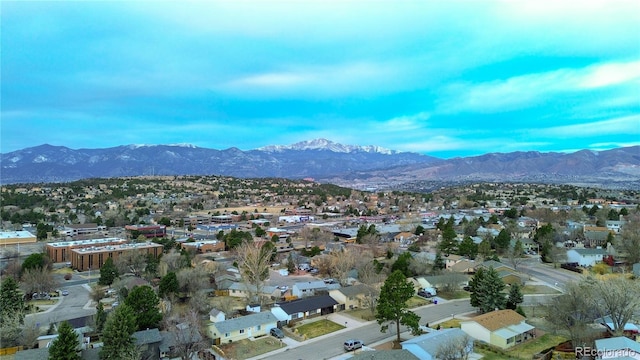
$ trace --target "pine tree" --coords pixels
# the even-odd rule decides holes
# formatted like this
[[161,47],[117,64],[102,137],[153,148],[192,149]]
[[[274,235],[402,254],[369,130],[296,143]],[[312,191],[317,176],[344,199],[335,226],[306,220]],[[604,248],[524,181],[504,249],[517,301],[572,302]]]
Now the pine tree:
[[107,314],[104,310],[104,306],[103,306],[102,302],[98,302],[96,315],[95,316],[96,331],[99,333],[103,330],[105,324],[107,319]]
[[63,321],[59,327],[58,332],[58,336],[51,344],[49,348],[49,360],[80,360],[81,358],[78,352],[80,343],[78,339],[78,335],[67,321]]
[[480,299],[482,295],[480,292],[482,282],[484,278],[484,268],[479,268],[469,282],[470,298],[470,302],[471,306],[476,307],[480,307]]
[[405,276],[400,270],[396,270],[386,279],[380,291],[379,299],[376,308],[376,316],[377,322],[381,325],[381,331],[385,333],[389,325],[384,323],[391,322],[396,322],[397,345],[400,343],[400,324],[404,325],[410,328],[414,334],[419,334],[419,323],[420,317],[413,312],[408,310],[407,302],[414,294],[414,289],[413,284],[407,281]]
[[175,272],[168,272],[161,280],[159,284],[159,296],[164,297],[168,295],[177,293],[179,289],[179,283]]
[[156,328],[162,319],[162,315],[159,310],[159,299],[153,289],[149,286],[136,286],[130,291],[125,300],[125,302],[131,309],[133,311],[138,330],[144,330],[150,328]]
[[99,285],[105,285],[110,286],[115,280],[118,276],[118,272],[116,267],[113,261],[109,256],[105,262],[100,269],[100,278],[98,282]]
[[135,353],[136,349],[134,339],[132,335],[136,330],[136,317],[132,309],[127,304],[122,304],[116,308],[112,315],[108,317],[103,333],[102,338],[104,345],[101,350],[99,355],[101,360],[119,360],[129,358],[131,353]]
[[23,313],[24,305],[22,295],[19,290],[18,284],[14,278],[10,276],[6,276],[0,286],[0,322],[4,319],[17,314],[20,315],[20,322],[21,324],[24,317]]
[[509,293],[506,305],[506,308],[510,309],[515,310],[517,309],[518,305],[522,303],[524,299],[521,290],[520,285],[516,284],[512,284]]
[[492,266],[485,273],[482,280],[479,285],[479,294],[482,295],[478,298],[479,302],[479,308],[482,314],[498,309],[504,309],[506,305],[506,299],[504,293],[505,284],[497,272]]

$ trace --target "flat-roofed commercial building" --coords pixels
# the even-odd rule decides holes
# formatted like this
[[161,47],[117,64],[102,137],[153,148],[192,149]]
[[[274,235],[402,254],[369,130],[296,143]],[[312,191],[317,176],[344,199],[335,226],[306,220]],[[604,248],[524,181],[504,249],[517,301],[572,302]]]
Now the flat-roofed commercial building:
[[118,257],[128,252],[136,251],[141,253],[146,256],[150,254],[157,258],[163,253],[163,245],[149,242],[143,243],[134,243],[112,246],[94,247],[75,249],[71,249],[71,266],[79,271],[94,270],[100,269],[105,262],[111,257],[115,263]]
[[74,249],[78,249],[94,247],[111,246],[126,244],[127,240],[119,238],[104,238],[100,239],[96,239],[72,241],[68,241],[51,243],[47,243],[45,249],[52,262],[57,263],[71,261],[71,251]]
[[143,235],[147,238],[161,238],[166,236],[166,225],[128,225],[124,228],[135,240],[139,235]]
[[37,242],[36,236],[31,233],[27,231],[2,231],[0,234],[0,245],[12,245],[33,243]]
[[225,241],[210,240],[212,241],[205,241],[185,242],[181,243],[181,249],[187,249],[192,250],[196,253],[206,253],[222,251],[225,249]]
[[86,224],[73,224],[65,225],[63,232],[69,237],[75,238],[79,238],[93,236],[97,235],[102,236],[106,235],[107,227],[102,225],[98,225],[94,223],[88,223]]

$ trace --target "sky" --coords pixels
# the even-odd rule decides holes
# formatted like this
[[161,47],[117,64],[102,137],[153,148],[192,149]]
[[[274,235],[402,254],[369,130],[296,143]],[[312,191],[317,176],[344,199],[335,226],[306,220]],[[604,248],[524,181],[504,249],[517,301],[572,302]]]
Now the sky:
[[4,1],[0,1],[0,79],[0,153],[6,153],[47,143],[74,149],[111,147],[132,144],[190,144],[205,148],[250,150],[269,145],[284,145],[319,138],[350,145],[373,145],[445,158],[515,151],[570,152],[582,149],[601,150],[640,144],[640,1],[601,1],[547,0],[348,1],[313,0],[285,1]]

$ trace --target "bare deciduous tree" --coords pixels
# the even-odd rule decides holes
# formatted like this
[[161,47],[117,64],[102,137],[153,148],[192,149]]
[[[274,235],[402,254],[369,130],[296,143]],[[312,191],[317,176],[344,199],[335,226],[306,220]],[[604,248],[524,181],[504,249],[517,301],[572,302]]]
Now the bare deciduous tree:
[[620,246],[620,250],[624,253],[629,264],[634,264],[640,262],[640,214],[634,214],[629,216],[623,228],[622,234],[618,239],[618,245]]
[[472,350],[472,346],[473,342],[469,336],[465,335],[449,339],[439,346],[436,354],[436,358],[440,360],[464,360],[468,359],[469,354]]
[[49,270],[45,268],[37,267],[36,268],[26,269],[22,275],[21,280],[21,286],[25,293],[30,294],[37,292],[49,292],[57,288],[58,284]]
[[199,316],[197,312],[193,311],[189,311],[185,314],[171,317],[167,322],[167,329],[170,335],[174,345],[174,353],[182,359],[185,360],[193,359],[198,352],[208,347],[208,344],[201,334]]
[[180,269],[176,276],[178,280],[180,291],[184,292],[190,297],[194,296],[197,292],[207,287],[209,283],[209,276],[206,272],[206,270],[201,267],[194,268],[184,268]]
[[114,264],[115,264],[119,274],[125,274],[130,273],[137,277],[141,277],[146,267],[147,260],[146,256],[142,252],[133,250],[122,253],[115,261]]
[[261,296],[265,281],[269,275],[269,267],[271,251],[264,250],[260,243],[245,241],[237,248],[237,260],[242,278],[246,285],[249,293],[249,301],[263,304],[263,300]]
[[613,331],[615,336],[619,336],[623,335],[625,325],[631,320],[634,314],[640,307],[640,288],[636,282],[625,278],[617,277],[611,279],[601,280],[596,280],[592,285],[595,291],[595,296],[598,300],[599,317],[610,316],[613,323]]
[[567,331],[574,347],[581,346],[593,336],[589,333],[592,331],[591,325],[598,316],[596,305],[597,302],[591,286],[585,282],[579,283],[568,283],[565,287],[565,293],[552,299],[547,305],[547,320],[558,328]]
[[336,277],[342,286],[347,286],[348,274],[354,267],[355,263],[355,258],[356,254],[351,250],[345,249],[341,251],[335,251],[331,252],[333,276]]

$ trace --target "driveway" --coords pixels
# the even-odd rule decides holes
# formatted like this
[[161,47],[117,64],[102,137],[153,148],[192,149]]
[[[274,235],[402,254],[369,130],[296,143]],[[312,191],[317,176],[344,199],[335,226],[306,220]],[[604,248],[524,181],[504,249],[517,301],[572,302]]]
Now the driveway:
[[25,317],[25,321],[33,322],[42,328],[48,328],[51,323],[55,323],[63,321],[92,315],[96,313],[95,307],[90,304],[90,294],[86,285],[72,285],[64,288],[70,293],[66,296],[61,296],[59,302],[44,312],[34,314],[30,314]]

